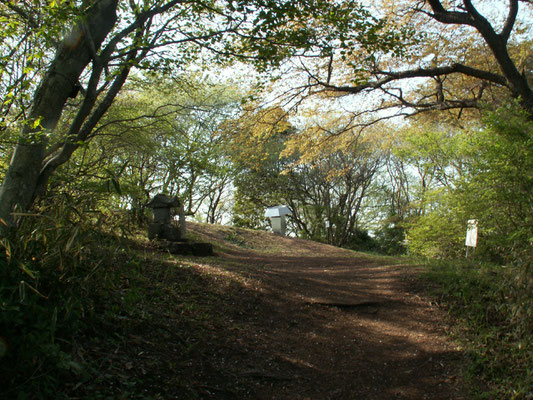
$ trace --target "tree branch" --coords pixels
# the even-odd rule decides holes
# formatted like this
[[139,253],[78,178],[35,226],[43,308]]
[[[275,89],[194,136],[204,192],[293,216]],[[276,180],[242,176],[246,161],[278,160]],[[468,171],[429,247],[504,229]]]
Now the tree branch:
[[376,71],[376,75],[384,75],[385,77],[374,81],[355,86],[337,86],[322,82],[315,78],[320,85],[332,91],[354,94],[360,93],[367,89],[375,89],[380,88],[388,83],[399,80],[413,78],[419,78],[423,77],[432,78],[458,73],[494,83],[498,85],[508,87],[508,82],[503,76],[487,71],[474,68],[461,64],[457,63],[447,66],[432,68],[422,68],[397,72],[389,71]]
[[433,18],[438,21],[447,24],[451,24],[472,25],[472,21],[468,13],[464,12],[448,11],[444,8],[440,0],[427,0],[434,14],[428,14]]
[[500,34],[500,36],[505,43],[507,43],[515,23],[518,12],[518,0],[509,0],[509,12],[503,28]]
[[21,17],[22,17],[22,19],[26,21],[30,27],[35,29],[39,27],[37,23],[34,19],[33,16],[28,13],[23,9],[15,4],[11,1],[7,1],[3,0],[1,2],[7,7],[13,11]]

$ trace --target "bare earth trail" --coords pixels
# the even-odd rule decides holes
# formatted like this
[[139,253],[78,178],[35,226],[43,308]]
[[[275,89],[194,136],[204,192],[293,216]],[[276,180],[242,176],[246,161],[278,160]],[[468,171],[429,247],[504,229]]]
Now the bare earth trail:
[[[257,295],[244,300],[247,304],[231,317],[240,330],[235,343],[228,344],[232,349],[218,361],[218,366],[254,385],[248,391],[250,398],[265,399],[465,399],[459,368],[463,356],[445,335],[445,313],[417,292],[413,277],[413,267],[389,264],[385,261],[325,245],[296,239],[279,238],[279,248],[265,250],[260,237],[245,237],[248,248],[234,247],[218,254],[226,269],[245,278],[247,287]],[[206,239],[221,241],[224,237],[224,232],[207,235],[197,231]]]

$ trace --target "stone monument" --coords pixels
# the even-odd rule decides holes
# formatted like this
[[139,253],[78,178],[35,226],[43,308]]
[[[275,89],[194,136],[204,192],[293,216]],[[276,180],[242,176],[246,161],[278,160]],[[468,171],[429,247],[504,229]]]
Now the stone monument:
[[[183,231],[178,227],[172,224],[171,209],[181,207],[181,203],[177,197],[170,197],[164,194],[157,194],[146,206],[153,209],[154,219],[153,223],[150,224],[148,228],[148,236],[151,240],[156,238],[161,239],[165,239],[172,242],[179,241],[184,238],[181,233]],[[186,222],[182,220],[179,224],[183,224]]]
[[291,215],[291,210],[287,206],[282,205],[278,206],[270,207],[265,210],[265,217],[270,218],[272,228],[273,232],[280,235],[285,236],[286,232],[286,215]]
[[[159,239],[164,245],[162,246],[172,254],[202,256],[214,256],[212,244],[208,243],[190,242],[186,237],[185,215],[182,203],[177,197],[171,197],[164,194],[157,194],[146,206],[153,209],[154,221],[148,227],[148,236],[150,240]],[[178,208],[179,226],[173,225],[172,208]]]

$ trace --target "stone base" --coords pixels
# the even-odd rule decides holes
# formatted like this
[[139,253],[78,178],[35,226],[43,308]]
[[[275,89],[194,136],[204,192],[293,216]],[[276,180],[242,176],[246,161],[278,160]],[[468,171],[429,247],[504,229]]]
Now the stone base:
[[197,243],[192,243],[192,247],[193,255],[201,257],[214,256],[213,246],[209,243],[205,243],[199,242]]
[[178,255],[190,255],[202,257],[214,255],[213,246],[209,243],[188,242],[187,238],[182,238],[181,232],[179,228],[171,224],[152,223],[148,227],[148,236],[150,240],[158,239],[161,240],[160,244],[161,248],[168,250],[170,253]]
[[160,239],[164,239],[172,242],[181,241],[181,233],[179,228],[171,224],[152,223],[148,227],[148,236],[150,240],[156,239],[156,238]]
[[190,255],[203,257],[208,256],[213,256],[214,254],[212,245],[208,243],[199,243],[177,242],[169,242],[168,245],[168,249],[170,253],[178,255]]

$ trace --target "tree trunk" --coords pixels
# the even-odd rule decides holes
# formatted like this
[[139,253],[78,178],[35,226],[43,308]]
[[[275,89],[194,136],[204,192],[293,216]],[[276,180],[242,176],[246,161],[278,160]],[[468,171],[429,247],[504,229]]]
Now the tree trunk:
[[80,17],[80,21],[63,40],[56,53],[55,57],[41,83],[35,93],[32,106],[27,123],[23,127],[0,191],[0,218],[6,223],[0,227],[0,231],[5,231],[5,227],[16,227],[16,220],[12,214],[14,210],[26,211],[30,208],[36,196],[37,183],[41,172],[48,142],[48,134],[54,130],[60,118],[67,99],[76,88],[80,75],[94,57],[101,45],[116,23],[116,11],[119,0],[98,0]]

